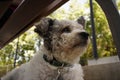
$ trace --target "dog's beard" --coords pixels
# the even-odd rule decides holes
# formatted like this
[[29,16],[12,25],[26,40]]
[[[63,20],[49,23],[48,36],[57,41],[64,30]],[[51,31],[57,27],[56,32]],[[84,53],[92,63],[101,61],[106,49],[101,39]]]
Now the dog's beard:
[[58,49],[54,49],[53,53],[54,52],[53,54],[55,58],[59,61],[73,64],[74,63],[80,62],[79,61],[79,59],[82,54],[83,54],[86,49],[88,42],[87,41],[83,42],[85,43],[81,42],[71,45],[63,45],[56,48]]
[[88,40],[83,40],[79,42],[76,42],[73,46],[73,48],[82,47],[83,47],[87,46],[88,42]]

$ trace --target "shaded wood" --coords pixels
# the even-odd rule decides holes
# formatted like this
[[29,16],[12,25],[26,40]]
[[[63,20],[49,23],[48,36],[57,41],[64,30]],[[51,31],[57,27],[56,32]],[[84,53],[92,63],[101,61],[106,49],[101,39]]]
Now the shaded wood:
[[85,76],[84,77],[85,80],[120,80],[120,70],[119,66],[120,68],[120,63],[118,62],[114,63],[112,63],[99,65],[87,66],[83,67]]
[[12,2],[12,0],[7,0],[3,1],[0,1],[0,19],[4,14],[5,12],[11,4]]
[[4,25],[0,30],[0,48],[1,48],[8,43],[14,39],[32,26],[28,26],[32,23],[37,20],[39,16],[40,19],[41,17],[49,15],[51,13],[63,4],[69,0],[34,0],[36,1],[32,0],[25,0],[21,5],[20,4],[18,8],[17,6],[17,8],[10,17]]

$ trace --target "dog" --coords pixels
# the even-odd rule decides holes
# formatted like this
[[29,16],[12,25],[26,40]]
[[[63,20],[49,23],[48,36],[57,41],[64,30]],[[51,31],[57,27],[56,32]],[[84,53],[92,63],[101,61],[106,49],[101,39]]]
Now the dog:
[[59,20],[48,18],[42,18],[39,22],[35,23],[36,29],[35,27],[35,32],[43,39],[43,43],[45,43],[41,45],[39,50],[31,60],[27,63],[23,64],[18,68],[16,68],[10,72],[7,73],[7,75],[2,77],[1,80],[83,80],[83,76],[84,76],[82,68],[80,64],[79,63],[80,57],[85,51],[89,42],[89,35],[85,30],[85,20],[83,16],[82,16],[75,21],[67,20]]

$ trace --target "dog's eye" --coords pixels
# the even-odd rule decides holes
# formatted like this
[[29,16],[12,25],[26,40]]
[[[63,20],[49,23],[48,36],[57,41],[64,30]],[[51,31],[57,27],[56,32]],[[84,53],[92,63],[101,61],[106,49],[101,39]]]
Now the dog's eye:
[[70,28],[69,27],[65,27],[62,31],[63,34],[64,32],[67,33],[71,32]]

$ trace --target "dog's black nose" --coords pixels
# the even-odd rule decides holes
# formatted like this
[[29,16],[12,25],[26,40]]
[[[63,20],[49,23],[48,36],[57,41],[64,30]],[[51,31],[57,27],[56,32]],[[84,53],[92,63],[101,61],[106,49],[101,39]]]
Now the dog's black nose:
[[89,34],[86,32],[83,32],[79,33],[79,35],[82,39],[86,39],[87,41]]

